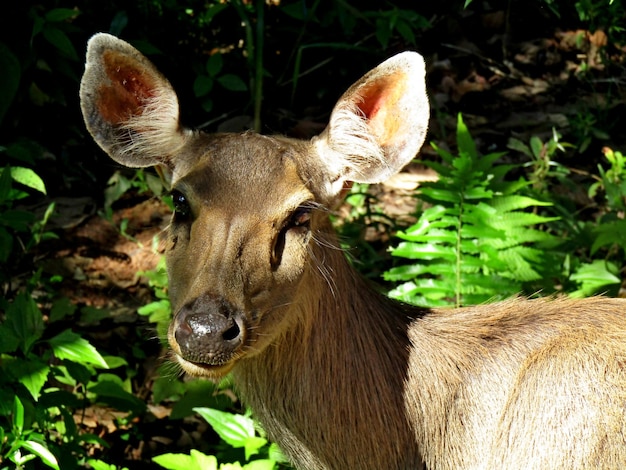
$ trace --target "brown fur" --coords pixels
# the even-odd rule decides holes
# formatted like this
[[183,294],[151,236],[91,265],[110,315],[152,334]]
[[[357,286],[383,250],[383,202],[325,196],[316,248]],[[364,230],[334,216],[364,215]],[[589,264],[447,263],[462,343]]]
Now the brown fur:
[[95,139],[116,161],[129,166],[157,166],[175,192],[179,207],[170,227],[167,258],[174,318],[168,336],[176,359],[188,373],[215,379],[231,371],[236,385],[267,431],[299,469],[417,469],[424,460],[431,469],[626,468],[626,301],[606,298],[536,300],[514,299],[497,304],[458,309],[425,310],[403,305],[381,295],[357,275],[340,249],[327,216],[327,208],[336,203],[346,182],[377,182],[395,173],[413,157],[424,140],[428,118],[423,61],[416,53],[402,53],[377,67],[352,86],[338,102],[325,132],[310,142],[247,133],[236,135],[205,135],[179,127],[177,99],[169,84],[144,57],[124,42],[107,35],[96,35],[90,42],[80,98],[87,126]]

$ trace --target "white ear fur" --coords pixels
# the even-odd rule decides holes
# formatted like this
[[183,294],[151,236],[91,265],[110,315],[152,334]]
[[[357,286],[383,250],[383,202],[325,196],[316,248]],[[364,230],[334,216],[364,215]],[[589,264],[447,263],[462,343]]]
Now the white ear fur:
[[426,135],[429,117],[429,107],[425,84],[425,68],[422,56],[415,52],[404,52],[390,58],[368,73],[348,89],[339,100],[332,112],[329,123],[324,132],[312,141],[325,167],[331,194],[338,194],[345,183],[349,181],[372,183],[382,182],[399,171],[414,158],[422,145]]
[[180,126],[178,100],[175,92],[170,84],[157,70],[152,63],[129,44],[111,35],[101,33],[93,36],[88,43],[86,66],[80,89],[81,106],[86,126],[98,144],[117,162],[129,167],[144,167],[161,165],[172,166],[171,157],[176,154],[187,141],[192,132]]

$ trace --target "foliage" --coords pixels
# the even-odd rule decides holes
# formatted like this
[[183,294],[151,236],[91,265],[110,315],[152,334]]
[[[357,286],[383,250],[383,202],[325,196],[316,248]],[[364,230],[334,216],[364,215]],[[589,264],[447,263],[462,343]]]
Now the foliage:
[[[186,470],[190,468],[202,468],[228,470],[242,469],[251,470],[274,470],[278,462],[285,462],[284,458],[278,449],[274,444],[270,445],[266,439],[258,435],[256,423],[248,416],[230,413],[209,408],[194,408],[198,414],[208,421],[224,442],[233,448],[243,448],[245,452],[245,459],[247,463],[242,466],[239,462],[228,464],[222,464],[218,466],[218,458],[214,456],[208,456],[193,449],[189,455],[183,454],[164,454],[153,458],[153,461],[161,466],[170,470]],[[250,459],[258,453],[264,457],[260,459]]]
[[514,167],[510,165],[493,165],[504,154],[496,153],[480,156],[460,114],[457,129],[458,156],[454,156],[441,148],[435,147],[444,164],[431,162],[427,165],[437,170],[440,180],[421,184],[419,198],[430,206],[422,211],[415,225],[397,234],[403,241],[391,250],[394,256],[413,260],[418,259],[419,264],[397,266],[385,273],[385,280],[403,283],[389,293],[393,297],[422,306],[461,305],[481,303],[492,299],[509,297],[521,291],[524,283],[543,279],[548,268],[549,257],[545,256],[547,247],[554,245],[554,237],[537,229],[540,224],[544,224],[554,219],[528,211],[547,204],[520,193],[530,183],[523,178],[510,182],[503,179]]
[[[624,214],[626,199],[626,160],[621,153],[605,147],[604,154],[611,166],[608,170],[598,165],[599,177],[589,188],[589,197],[596,197],[600,191],[605,195],[604,212],[597,221],[581,221],[549,192],[555,183],[567,184],[569,170],[552,160],[557,149],[564,151],[568,144],[561,144],[557,133],[546,143],[534,136],[528,145],[512,139],[508,146],[529,156],[529,177],[508,182],[503,179],[516,167],[496,162],[504,155],[496,153],[480,156],[476,151],[474,142],[459,115],[457,131],[458,157],[434,146],[445,164],[425,163],[439,172],[440,180],[423,184],[417,196],[426,208],[419,213],[417,224],[397,234],[402,241],[391,251],[394,256],[410,260],[418,260],[416,264],[404,263],[385,272],[386,281],[404,282],[390,292],[391,296],[423,306],[432,306],[472,304],[522,293],[561,291],[577,298],[607,292],[615,295],[621,284],[620,271],[626,263],[626,251]],[[559,215],[540,215],[543,210]]]

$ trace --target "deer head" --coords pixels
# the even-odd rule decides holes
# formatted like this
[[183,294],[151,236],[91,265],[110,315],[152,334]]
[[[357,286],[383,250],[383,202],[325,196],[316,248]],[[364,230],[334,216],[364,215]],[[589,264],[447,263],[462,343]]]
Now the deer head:
[[322,134],[307,142],[247,132],[240,134],[206,134],[181,127],[177,97],[171,85],[144,56],[127,43],[107,34],[97,34],[89,41],[86,66],[80,89],[81,105],[87,127],[99,146],[120,164],[131,167],[156,167],[171,191],[175,210],[170,226],[166,252],[170,285],[169,292],[175,317],[169,329],[168,339],[179,363],[189,373],[215,378],[229,372],[242,358],[259,354],[296,321],[301,321],[293,307],[307,287],[301,284],[314,263],[315,246],[331,231],[326,212],[337,203],[347,182],[377,183],[388,178],[413,159],[425,139],[429,110],[425,89],[423,60],[419,54],[407,51],[390,58],[361,78],[339,99]]

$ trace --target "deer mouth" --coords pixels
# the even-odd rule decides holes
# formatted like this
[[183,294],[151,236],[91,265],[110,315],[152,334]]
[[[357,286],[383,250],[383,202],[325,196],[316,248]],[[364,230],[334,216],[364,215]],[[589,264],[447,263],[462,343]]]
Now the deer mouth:
[[236,363],[236,358],[230,361],[222,364],[210,364],[198,362],[193,362],[185,359],[180,354],[176,353],[175,358],[176,362],[181,366],[185,373],[197,377],[201,377],[213,380],[221,379],[232,370]]

